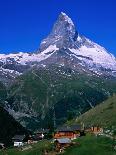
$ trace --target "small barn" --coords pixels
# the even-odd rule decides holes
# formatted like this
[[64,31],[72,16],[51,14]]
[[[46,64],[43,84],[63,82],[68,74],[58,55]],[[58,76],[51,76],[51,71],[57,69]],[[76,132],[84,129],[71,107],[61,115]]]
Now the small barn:
[[91,125],[93,126],[89,125],[85,127],[85,132],[87,133],[91,133],[96,134],[103,133],[103,128],[97,125]]
[[48,133],[49,133],[49,129],[40,129],[35,132],[34,133],[33,138],[37,141],[41,140],[47,137]]
[[60,150],[65,148],[71,145],[71,140],[68,138],[59,138],[60,139],[56,139],[54,142],[55,147],[56,151],[60,151]]
[[12,140],[14,144],[13,143],[14,147],[19,147],[24,145],[24,143],[28,141],[28,136],[24,135],[15,135],[12,139]]
[[92,126],[91,129],[92,133],[96,134],[101,133],[103,133],[103,128],[99,126]]

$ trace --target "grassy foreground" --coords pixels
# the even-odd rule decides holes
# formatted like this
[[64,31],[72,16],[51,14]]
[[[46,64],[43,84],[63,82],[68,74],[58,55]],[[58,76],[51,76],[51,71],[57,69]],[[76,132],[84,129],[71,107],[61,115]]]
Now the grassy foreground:
[[103,137],[88,136],[80,138],[79,139],[75,141],[77,141],[81,144],[78,146],[73,146],[67,149],[65,153],[62,155],[116,155],[116,152],[114,151],[112,146],[113,142],[111,139],[104,137]]

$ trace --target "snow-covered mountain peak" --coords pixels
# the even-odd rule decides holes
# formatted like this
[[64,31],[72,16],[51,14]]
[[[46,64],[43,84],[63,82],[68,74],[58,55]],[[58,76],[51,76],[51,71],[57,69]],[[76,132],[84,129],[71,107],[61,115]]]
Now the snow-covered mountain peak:
[[41,52],[48,48],[50,45],[54,45],[55,44],[58,48],[62,48],[64,47],[66,48],[74,45],[74,41],[77,39],[78,35],[77,31],[76,30],[75,26],[73,22],[65,13],[61,12],[56,21],[51,32],[46,39],[43,40],[40,45],[40,50]]
[[[72,57],[74,57],[78,60],[82,61],[82,65],[84,65],[94,70],[106,70],[104,69],[111,70],[116,70],[116,58],[103,47],[95,43],[89,39],[84,36],[81,35],[77,32],[74,24],[70,17],[69,17],[63,12],[62,11],[54,25],[52,30],[50,34],[47,38],[42,41],[40,47],[40,51],[42,52],[49,48],[50,45],[56,45],[57,48],[59,48],[59,52],[64,50],[65,52],[64,53],[69,56],[72,61]],[[67,53],[66,51],[67,48]]]
[[[56,21],[51,32],[48,36],[48,37],[43,40],[40,45],[40,50],[36,53],[24,53],[20,52],[16,54],[0,54],[0,69],[3,70],[4,68],[4,72],[10,71],[14,70],[20,73],[22,73],[27,69],[36,65],[37,66],[42,65],[44,66],[48,64],[59,64],[59,65],[63,64],[67,65],[66,61],[67,62],[72,65],[72,68],[78,64],[85,68],[96,72],[96,71],[101,73],[100,74],[104,72],[109,74],[110,71],[110,75],[116,73],[116,58],[104,48],[85,37],[77,33],[75,26],[71,19],[65,13],[61,12]],[[5,70],[8,69],[10,70]]]
[[72,20],[70,20],[72,19],[68,17],[65,13],[61,12],[53,27],[52,31],[50,35],[54,36],[55,35],[65,37],[69,37],[73,38],[75,35],[76,31],[75,26]]

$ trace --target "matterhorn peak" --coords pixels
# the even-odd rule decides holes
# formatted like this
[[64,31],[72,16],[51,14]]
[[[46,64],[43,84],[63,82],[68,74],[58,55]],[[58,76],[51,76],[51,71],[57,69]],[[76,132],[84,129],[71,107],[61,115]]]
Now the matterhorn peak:
[[67,22],[73,26],[74,26],[74,24],[71,18],[66,15],[66,13],[62,12],[61,12],[59,16],[59,19],[63,20]]
[[70,35],[69,37],[73,37],[75,34],[75,30],[76,32],[75,27],[75,26],[72,20],[71,21],[71,17],[70,19],[64,12],[61,12],[55,24],[54,25],[52,32],[52,34],[57,35],[63,36],[63,37],[67,35],[67,34],[71,34]]
[[73,42],[77,39],[78,35],[78,33],[77,32],[74,24],[70,17],[69,17],[63,12],[61,12],[58,17],[58,18],[55,23],[51,32],[49,36],[41,42],[40,49],[40,51],[42,51],[49,47],[51,45],[55,45],[59,48],[63,48],[63,47],[67,48],[71,46],[70,45],[72,46],[74,44]]

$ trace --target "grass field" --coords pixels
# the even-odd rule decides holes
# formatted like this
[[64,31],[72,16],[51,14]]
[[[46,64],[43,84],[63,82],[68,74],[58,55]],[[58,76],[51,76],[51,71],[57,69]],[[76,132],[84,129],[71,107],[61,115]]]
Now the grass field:
[[78,146],[73,146],[67,149],[65,153],[62,155],[116,155],[116,152],[114,151],[112,146],[113,142],[111,139],[104,137],[103,137],[87,136],[86,137],[82,137],[75,141],[77,141],[81,144]]
[[[88,135],[84,137],[81,137],[76,140],[75,141],[79,143],[79,145],[75,145],[70,147],[65,150],[65,154],[64,152],[63,155],[116,155],[116,153],[113,148],[113,141],[111,139],[104,137],[97,137],[89,135]],[[43,155],[42,152],[42,150],[46,150],[45,149],[50,151],[54,148],[53,147],[50,141],[45,140],[45,141],[38,142],[37,144],[32,145],[32,149],[26,150],[28,151],[23,151],[16,149],[8,149],[3,152],[2,150],[0,153],[0,155]],[[54,151],[53,154],[49,153],[48,155],[56,155],[56,154]]]
[[33,147],[31,149],[24,151],[22,151],[17,148],[13,148],[4,150],[5,151],[0,151],[0,155],[42,155],[42,151],[46,149],[49,150],[51,149],[51,145],[50,141],[46,140],[45,141],[41,141],[36,144],[30,145]]

